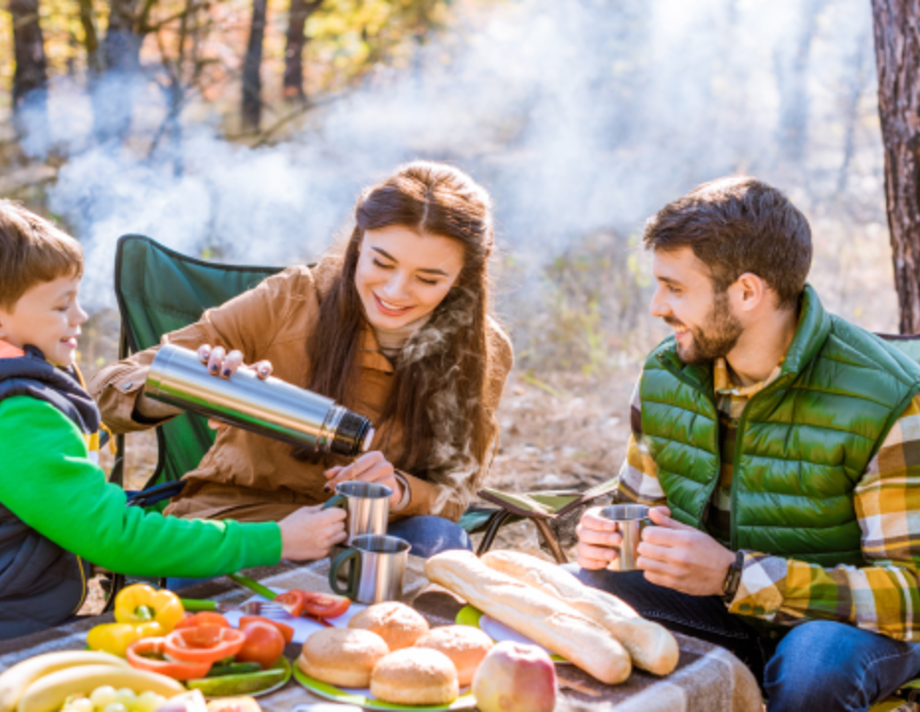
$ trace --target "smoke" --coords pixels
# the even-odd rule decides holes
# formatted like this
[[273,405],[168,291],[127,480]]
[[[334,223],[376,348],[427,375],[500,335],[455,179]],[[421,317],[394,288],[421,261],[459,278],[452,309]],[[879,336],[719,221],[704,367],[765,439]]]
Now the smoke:
[[[195,106],[180,116],[178,132],[162,139],[148,157],[149,144],[166,114],[161,92],[143,84],[137,88],[131,141],[99,145],[91,139],[92,107],[82,91],[66,83],[52,86],[50,137],[33,137],[33,147],[51,145],[68,156],[48,197],[51,210],[72,225],[88,253],[84,295],[91,310],[112,306],[111,278],[115,240],[123,233],[142,233],[190,255],[207,251],[228,262],[274,264],[316,259],[348,221],[360,188],[389,174],[398,163],[419,157],[454,162],[484,184],[495,199],[499,249],[533,275],[581,237],[599,228],[635,235],[648,215],[702,181],[743,170],[780,185],[808,213],[835,199],[848,130],[856,131],[856,186],[872,221],[884,222],[878,129],[866,129],[861,113],[853,129],[840,112],[855,57],[871,48],[871,7],[863,0],[568,0],[518,0],[461,20],[459,32],[419,48],[412,70],[378,72],[360,88],[315,112],[308,126],[283,143],[252,149],[226,142]],[[804,112],[808,154],[796,164],[784,160],[782,147],[798,113]],[[526,278],[502,287],[505,303],[539,304],[540,281]],[[814,29],[807,38],[803,71],[801,26]],[[873,97],[872,71],[861,96]]]

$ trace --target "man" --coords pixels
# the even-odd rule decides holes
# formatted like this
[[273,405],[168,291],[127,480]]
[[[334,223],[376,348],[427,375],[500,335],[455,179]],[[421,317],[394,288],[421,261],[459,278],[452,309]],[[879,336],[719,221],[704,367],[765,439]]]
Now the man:
[[653,526],[644,530],[636,572],[616,573],[605,570],[621,541],[614,524],[590,509],[579,523],[578,576],[585,582],[617,594],[643,614],[676,630],[716,642],[736,652],[762,680],[769,710],[865,710],[920,672],[920,638],[920,395],[920,366],[877,337],[824,311],[813,288],[805,283],[813,252],[806,218],[777,190],[755,179],[737,176],[708,183],[662,209],[646,226],[643,242],[652,252],[657,287],[650,310],[675,330],[646,360],[632,403],[632,433],[616,499],[649,505]]

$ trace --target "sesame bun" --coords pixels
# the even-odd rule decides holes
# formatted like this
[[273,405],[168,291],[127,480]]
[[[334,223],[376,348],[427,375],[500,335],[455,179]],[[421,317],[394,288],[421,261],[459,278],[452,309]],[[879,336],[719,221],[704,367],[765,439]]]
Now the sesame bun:
[[397,602],[385,602],[369,606],[350,619],[348,628],[365,629],[370,630],[383,638],[390,650],[394,651],[412,646],[416,640],[429,631],[429,626],[426,620],[417,612],[405,604]]
[[325,628],[310,636],[303,645],[302,652],[297,662],[300,669],[306,674],[323,682],[344,687],[368,687],[372,670],[377,663],[390,652],[386,644],[378,635],[366,630]]
[[455,665],[458,675],[458,683],[462,687],[470,684],[476,669],[493,644],[492,639],[480,629],[465,625],[451,625],[433,629],[416,641],[415,647],[433,649],[445,654]]
[[450,703],[458,697],[459,689],[456,670],[450,659],[443,654],[433,650],[412,647],[391,653],[378,662],[371,675],[370,690],[374,697],[387,702],[409,705],[440,705]]

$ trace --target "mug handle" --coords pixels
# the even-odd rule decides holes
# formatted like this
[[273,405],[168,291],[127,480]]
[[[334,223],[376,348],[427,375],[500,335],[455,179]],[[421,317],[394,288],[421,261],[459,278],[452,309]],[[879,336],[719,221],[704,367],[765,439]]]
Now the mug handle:
[[347,509],[347,501],[344,495],[340,494],[336,494],[328,500],[322,505],[321,510],[325,510],[334,507],[338,507],[343,509]]
[[[329,574],[329,583],[334,592],[340,595],[344,595],[353,600],[357,594],[357,582],[359,579],[359,571],[361,560],[359,556],[359,551],[355,548],[351,547],[340,553],[331,563]],[[337,575],[338,571],[348,560],[353,558],[355,560],[349,570],[348,583],[344,589],[339,587]]]

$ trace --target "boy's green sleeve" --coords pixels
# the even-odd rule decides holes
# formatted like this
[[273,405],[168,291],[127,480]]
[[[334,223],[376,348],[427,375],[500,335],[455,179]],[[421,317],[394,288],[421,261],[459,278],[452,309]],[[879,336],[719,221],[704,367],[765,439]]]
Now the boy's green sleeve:
[[126,494],[117,486],[106,482],[103,471],[87,458],[86,442],[74,424],[50,404],[25,396],[17,396],[0,402],[0,501],[25,523],[65,549],[117,573],[146,576],[207,577],[251,567],[278,564],[281,553],[280,529],[275,522],[259,523],[180,519],[125,506]]

